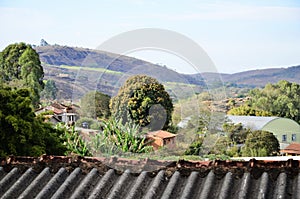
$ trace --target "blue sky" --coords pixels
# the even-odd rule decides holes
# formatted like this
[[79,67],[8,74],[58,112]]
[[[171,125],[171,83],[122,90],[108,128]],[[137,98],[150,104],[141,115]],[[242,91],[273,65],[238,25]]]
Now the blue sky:
[[[47,43],[91,48],[95,48],[108,39],[123,32],[141,28],[158,28],[172,30],[184,35],[198,43],[206,52],[214,62],[219,72],[232,73],[246,70],[273,67],[285,67],[300,64],[300,0],[264,0],[242,1],[201,1],[191,0],[183,1],[167,0],[163,1],[153,0],[105,0],[67,1],[55,0],[51,1],[35,0],[0,0],[0,21],[1,25],[0,34],[0,51],[9,44],[22,41],[27,43],[38,44],[41,39],[45,39]],[[186,63],[177,57],[166,53],[150,51],[145,51],[129,54],[131,56],[166,65],[180,72],[191,73],[193,69]]]

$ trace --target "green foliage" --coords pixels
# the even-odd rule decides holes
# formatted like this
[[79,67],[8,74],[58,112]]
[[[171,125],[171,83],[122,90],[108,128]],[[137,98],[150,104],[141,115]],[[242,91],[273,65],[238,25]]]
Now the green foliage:
[[91,129],[98,130],[100,129],[100,125],[99,121],[95,120],[95,119],[83,117],[76,121],[76,126],[81,127],[82,127],[82,126],[84,122],[88,123],[89,128]]
[[264,157],[268,156],[268,154],[266,148],[251,149],[251,148],[249,149],[250,153],[249,153],[251,157]]
[[80,114],[82,117],[95,118],[93,119],[100,118],[105,118],[105,119],[109,118],[110,114],[110,110],[109,106],[110,100],[110,96],[109,96],[98,91],[91,91],[81,98],[81,109]]
[[244,104],[238,107],[233,108],[230,110],[228,112],[229,115],[239,115],[256,116],[272,116],[272,113],[271,113],[266,110],[258,110],[252,107],[251,108],[248,104]]
[[240,151],[236,144],[232,142],[232,140],[228,137],[219,137],[214,146],[210,152],[211,154],[215,154],[219,155],[223,154],[230,157],[238,157],[240,155]]
[[234,143],[241,144],[245,143],[246,138],[250,131],[249,129],[245,129],[241,123],[237,124],[228,123],[224,123],[223,126],[223,131],[227,133],[227,135],[233,144]]
[[131,120],[143,127],[147,127],[152,130],[166,129],[170,126],[173,109],[172,101],[169,95],[165,90],[164,86],[155,79],[144,75],[137,75],[128,79],[125,83],[120,89],[117,96],[113,97],[110,104],[112,113],[113,116],[118,119],[122,119],[122,121],[126,122]]
[[42,69],[41,63],[39,59],[39,56],[35,50],[31,46],[24,43],[20,43],[16,44],[12,44],[6,47],[0,54],[0,81],[7,84],[11,86],[20,87],[25,87],[30,89],[33,106],[38,106],[40,96],[40,92],[42,91],[44,85],[42,80],[44,76],[43,67]]
[[197,136],[197,138],[193,141],[189,147],[185,152],[184,155],[200,155],[200,153],[201,151],[204,138],[205,137],[201,137]]
[[112,119],[107,121],[103,122],[102,133],[97,134],[94,138],[92,138],[91,146],[93,153],[115,154],[131,152],[132,153],[146,153],[152,151],[152,146],[149,146],[149,142],[146,141],[146,137],[143,133],[139,132],[140,126],[135,124],[126,123],[124,126],[121,121],[117,121]]
[[208,92],[203,92],[198,95],[198,99],[201,101],[209,101],[213,100],[213,96]]
[[242,152],[243,156],[251,156],[255,155],[262,156],[260,155],[267,156],[274,156],[278,154],[279,152],[279,143],[276,137],[271,133],[267,131],[255,131],[253,132],[248,134],[247,138],[246,139],[245,146],[243,147]]
[[75,132],[75,126],[70,127],[72,128],[67,128],[66,126],[61,124],[57,124],[56,127],[56,129],[58,129],[64,132],[65,133],[61,136],[63,137],[65,141],[64,144],[67,149],[67,150],[65,153],[65,155],[74,154],[82,156],[92,156],[92,155],[89,150],[87,143],[82,138],[76,130]]
[[218,154],[227,154],[227,150],[228,150],[232,143],[230,139],[227,137],[220,137],[216,142],[211,152],[209,153]]
[[47,80],[45,84],[44,90],[41,93],[41,97],[46,100],[51,101],[55,99],[56,99],[58,90],[57,88],[54,80]]
[[168,127],[167,131],[171,133],[176,134],[178,132],[179,128],[179,127],[173,124],[172,124]]
[[59,136],[63,134],[63,132],[52,128],[50,124],[44,123],[42,119],[36,117],[31,106],[31,100],[29,91],[26,89],[13,90],[10,88],[0,88],[0,156],[15,155],[23,155],[38,156],[44,154],[63,155],[66,149],[62,144],[64,140]]
[[230,157],[224,154],[216,154],[218,155],[214,154],[207,154],[209,155],[204,155],[203,158],[208,158],[210,161],[215,160],[229,160],[230,158]]
[[285,80],[281,80],[276,84],[268,84],[262,89],[256,89],[250,90],[249,95],[249,99],[246,104],[240,107],[233,109],[228,113],[238,115],[247,115],[268,116],[272,115],[287,118],[300,122],[300,85],[295,83],[291,83]]

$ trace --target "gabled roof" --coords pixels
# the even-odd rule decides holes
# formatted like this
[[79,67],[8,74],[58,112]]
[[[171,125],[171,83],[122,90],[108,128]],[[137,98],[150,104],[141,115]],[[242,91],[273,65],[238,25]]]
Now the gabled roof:
[[24,157],[10,157],[8,160],[0,159],[0,197],[7,198],[127,198],[132,198],[136,199],[141,198],[187,198],[191,199],[196,198],[228,198],[232,199],[247,198],[300,198],[300,191],[298,188],[300,185],[299,160],[277,161],[258,161],[253,159],[249,161],[192,161],[188,162],[184,161],[172,162],[149,160],[129,160],[118,158],[91,158],[43,156],[38,158]]
[[287,146],[287,147],[280,151],[283,153],[298,154],[300,154],[300,143],[291,143],[291,144]]
[[160,130],[156,131],[147,133],[147,136],[152,137],[158,137],[163,139],[165,138],[169,138],[176,137],[176,134],[171,133],[166,131]]
[[236,124],[241,123],[244,127],[249,128],[253,130],[262,130],[263,127],[267,124],[273,120],[280,118],[278,117],[269,117],[251,116],[243,116],[227,115],[228,119],[231,121]]
[[68,107],[68,106],[65,105],[61,103],[55,102],[50,105],[50,106],[54,107],[58,109],[64,109]]

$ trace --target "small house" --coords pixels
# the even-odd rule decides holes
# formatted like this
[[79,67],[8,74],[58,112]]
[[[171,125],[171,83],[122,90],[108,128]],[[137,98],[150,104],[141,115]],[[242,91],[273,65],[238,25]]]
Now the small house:
[[53,103],[49,106],[44,107],[39,109],[35,111],[36,114],[40,114],[44,112],[51,111],[53,112],[53,116],[55,116],[55,120],[70,124],[70,123],[74,123],[78,118],[79,117],[77,111],[78,107],[74,105],[72,105],[68,106],[60,103],[54,102],[56,103]]
[[281,154],[288,156],[299,156],[300,154],[300,143],[292,143],[285,148],[281,150],[280,149]]
[[176,146],[176,142],[175,141],[176,135],[172,133],[166,131],[160,130],[158,131],[156,131],[147,133],[147,139],[152,140],[151,144],[154,150],[157,150],[162,147],[174,148]]

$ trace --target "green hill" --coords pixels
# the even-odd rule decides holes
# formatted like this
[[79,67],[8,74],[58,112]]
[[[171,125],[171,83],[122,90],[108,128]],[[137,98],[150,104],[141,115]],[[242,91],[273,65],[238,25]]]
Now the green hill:
[[40,56],[45,72],[45,79],[54,79],[59,89],[59,97],[65,99],[78,99],[87,91],[96,89],[113,96],[128,77],[137,74],[145,74],[154,77],[164,84],[174,97],[179,99],[188,97],[192,94],[200,92],[208,88],[215,88],[225,85],[238,88],[240,87],[245,88],[262,87],[268,83],[275,83],[283,79],[293,82],[300,83],[300,65],[286,68],[276,68],[247,71],[233,74],[205,73],[188,75],[178,73],[166,67],[131,57],[125,56],[103,51],[82,48],[54,45],[36,46],[35,48]]

